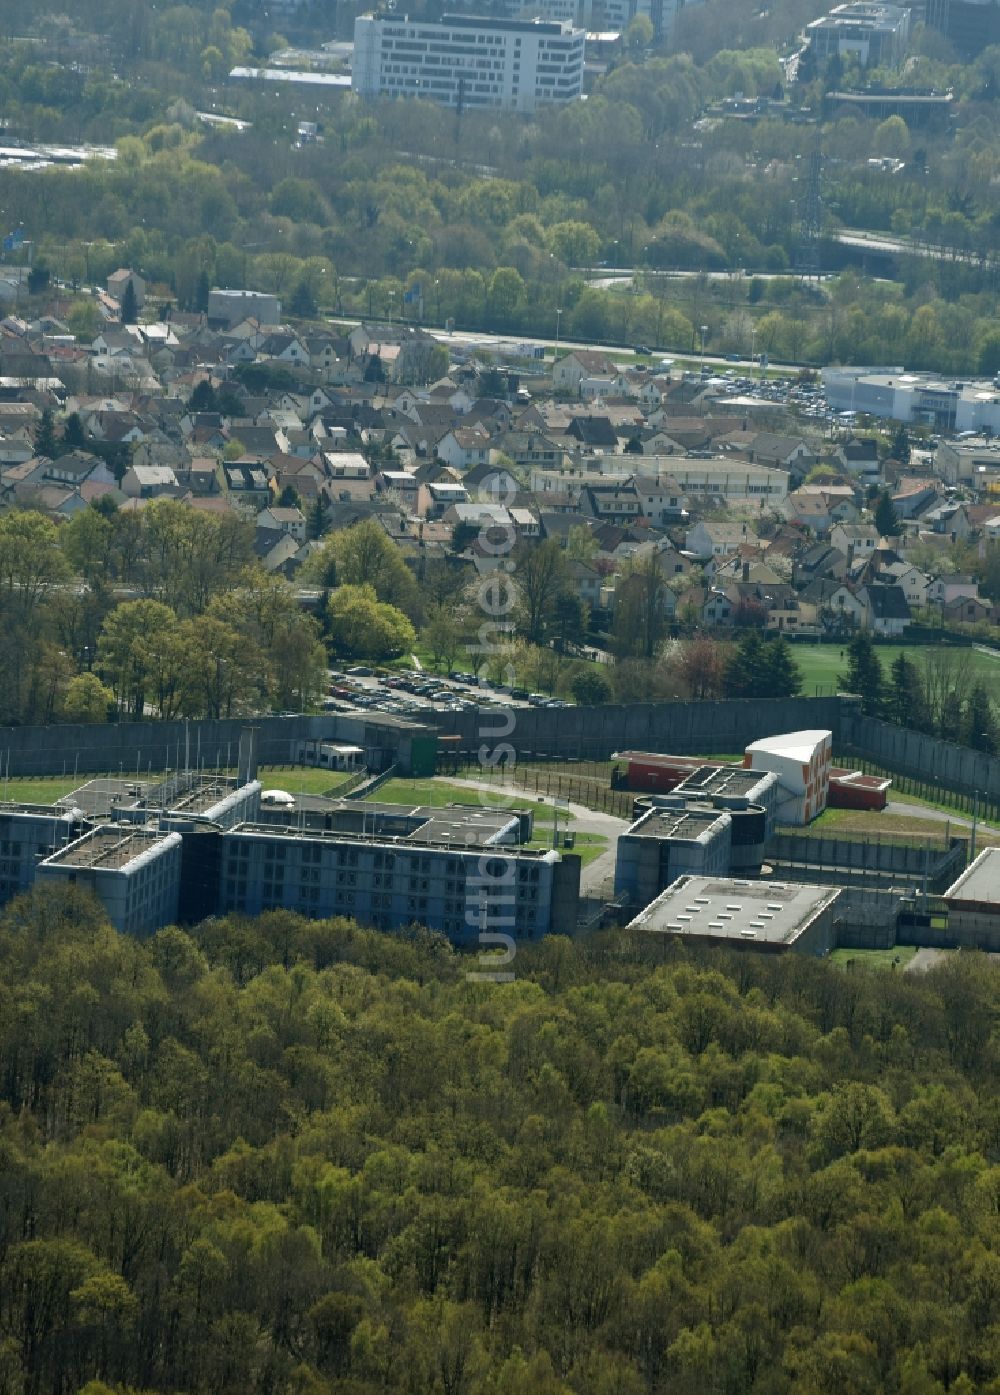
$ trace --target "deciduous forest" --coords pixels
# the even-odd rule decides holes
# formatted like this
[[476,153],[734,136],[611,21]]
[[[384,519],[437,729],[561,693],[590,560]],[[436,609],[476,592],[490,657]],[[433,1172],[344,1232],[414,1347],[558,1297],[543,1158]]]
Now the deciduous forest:
[[701,955],[613,933],[576,944],[558,938],[518,950],[513,983],[470,983],[469,962],[426,931],[385,937],[343,921],[307,922],[286,914],[210,921],[188,933],[169,928],[145,943],[116,936],[86,895],[73,889],[11,903],[0,919],[0,1385],[5,1395],[122,1391],[363,1395],[384,1391],[448,1395],[738,1395],[963,1395],[1000,1390],[1000,1101],[996,1092],[999,977],[991,962],[963,955],[924,975],[879,974],[793,957]]

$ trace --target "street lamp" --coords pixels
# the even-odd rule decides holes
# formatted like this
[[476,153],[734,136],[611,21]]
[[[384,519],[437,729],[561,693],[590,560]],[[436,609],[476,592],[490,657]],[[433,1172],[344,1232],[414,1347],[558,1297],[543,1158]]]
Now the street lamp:
[[556,325],[554,351],[554,359],[558,358],[560,330],[560,322],[562,311],[561,307],[557,307],[556,312]]
[[701,362],[702,370],[704,370],[705,350],[705,343],[708,330],[708,326],[704,324],[700,325],[701,345]]

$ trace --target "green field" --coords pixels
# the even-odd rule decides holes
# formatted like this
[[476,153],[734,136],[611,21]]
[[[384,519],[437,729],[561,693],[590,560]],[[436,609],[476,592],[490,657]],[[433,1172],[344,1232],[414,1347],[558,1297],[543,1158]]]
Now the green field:
[[917,952],[915,947],[898,945],[889,950],[873,950],[839,949],[832,951],[829,957],[830,961],[844,968],[849,964],[853,967],[883,969],[894,969],[899,972],[907,965]]
[[[373,796],[375,800],[389,803],[418,805],[422,804],[439,806],[455,802],[489,807],[496,806],[514,809],[533,809],[536,822],[552,822],[552,805],[550,799],[526,794],[511,795],[502,789],[487,792],[461,786],[439,778],[430,778],[425,780],[391,779],[378,789]],[[573,817],[564,810],[560,810],[560,824]]]
[[90,777],[81,775],[78,779],[59,777],[44,777],[33,779],[13,779],[9,781],[0,782],[0,800],[22,803],[50,804],[72,791]]
[[[846,645],[828,644],[817,645],[799,643],[792,646],[794,657],[803,676],[803,696],[826,696],[844,688],[840,678],[847,672],[848,659]],[[974,679],[983,681],[994,700],[1000,700],[1000,653],[994,656],[976,648],[949,648],[949,651],[969,661]],[[891,665],[901,653],[905,653],[908,659],[920,664],[922,656],[939,652],[938,646],[926,645],[878,644],[875,649],[888,680]]]

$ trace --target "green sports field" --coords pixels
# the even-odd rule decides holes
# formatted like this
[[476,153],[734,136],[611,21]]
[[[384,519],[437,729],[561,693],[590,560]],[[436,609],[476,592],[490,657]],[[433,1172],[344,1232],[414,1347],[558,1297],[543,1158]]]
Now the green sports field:
[[[846,645],[832,644],[816,645],[800,643],[792,645],[793,655],[803,675],[803,696],[826,696],[843,688],[839,678],[846,673],[848,662]],[[994,699],[1000,702],[1000,654],[994,655],[977,648],[948,650],[964,660],[968,656],[974,679],[983,682]],[[905,653],[908,659],[919,664],[923,656],[940,652],[938,646],[918,645],[878,644],[875,649],[888,680],[890,667],[900,653]]]

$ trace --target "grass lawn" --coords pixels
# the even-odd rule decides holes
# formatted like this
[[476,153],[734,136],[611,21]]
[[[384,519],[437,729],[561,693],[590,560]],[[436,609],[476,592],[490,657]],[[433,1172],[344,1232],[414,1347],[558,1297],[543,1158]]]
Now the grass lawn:
[[0,782],[0,799],[23,803],[50,804],[77,788],[92,776],[80,775],[76,779],[61,777],[43,777],[31,779],[13,779],[8,782]]
[[[608,838],[604,835],[592,833],[576,833],[574,847],[570,849],[559,849],[568,853],[575,853],[579,855],[583,866],[591,862],[606,850],[608,845]],[[533,849],[549,850],[552,844],[550,830],[536,831],[531,840],[523,846]]]
[[[820,644],[797,643],[792,645],[793,655],[803,676],[803,696],[820,696],[832,694],[843,687],[840,681],[842,675],[846,674],[848,661],[846,644]],[[975,648],[957,649],[954,651],[962,656],[969,655],[973,680],[981,680],[995,699],[1000,699],[1000,654],[994,656]],[[907,658],[919,664],[923,655],[936,652],[938,645],[896,645],[876,644],[876,652],[887,679],[892,664],[901,653],[905,653]]]
[[[971,828],[952,819],[949,826],[948,821],[925,819],[883,811],[872,811],[828,809],[809,825],[808,832],[820,835],[836,836],[877,835],[901,837],[911,840],[927,839],[932,845],[943,846],[946,835],[970,838]],[[982,847],[1000,844],[1000,833],[980,824],[977,830],[977,846]]]
[[[510,795],[505,789],[483,792],[453,784],[446,780],[431,778],[423,780],[394,779],[387,782],[372,796],[375,800],[389,803],[441,805],[456,802],[487,807],[497,806],[505,808],[534,810],[536,822],[552,822],[552,807],[550,802],[541,803],[529,794]],[[566,811],[560,809],[560,824],[566,820]]]
[[832,951],[829,957],[831,962],[844,968],[849,962],[855,967],[869,968],[902,970],[916,954],[916,946],[897,946],[889,950],[877,950],[839,949]]
[[292,794],[322,794],[334,787],[346,782],[349,773],[307,767],[299,768],[267,767],[262,765],[258,772],[258,777],[264,789],[280,789]]

